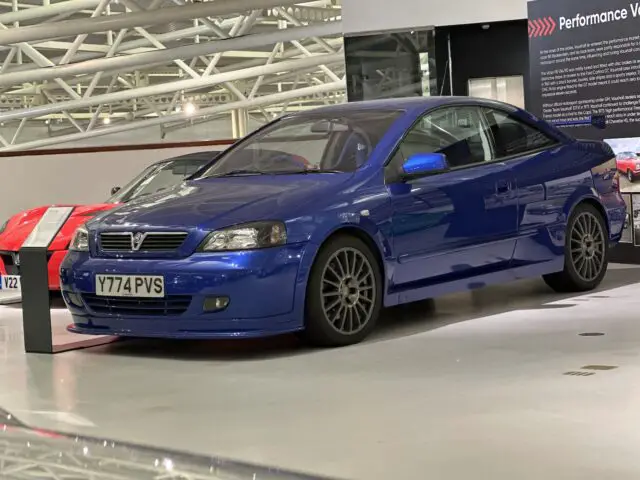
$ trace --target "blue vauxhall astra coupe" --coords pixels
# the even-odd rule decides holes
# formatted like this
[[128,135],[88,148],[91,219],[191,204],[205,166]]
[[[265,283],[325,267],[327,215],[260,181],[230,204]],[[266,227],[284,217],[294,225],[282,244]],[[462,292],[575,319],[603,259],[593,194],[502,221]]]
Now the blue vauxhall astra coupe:
[[63,295],[75,322],[68,328],[76,333],[150,337],[191,338],[257,337],[299,331],[315,345],[336,346],[358,343],[374,329],[382,307],[539,275],[556,291],[585,291],[595,288],[606,274],[609,247],[620,240],[626,215],[625,204],[620,194],[614,153],[604,142],[578,141],[524,111],[502,103],[466,98],[430,97],[343,104],[287,116],[270,123],[223,152],[217,159],[174,189],[133,201],[93,219],[76,233],[60,271]]

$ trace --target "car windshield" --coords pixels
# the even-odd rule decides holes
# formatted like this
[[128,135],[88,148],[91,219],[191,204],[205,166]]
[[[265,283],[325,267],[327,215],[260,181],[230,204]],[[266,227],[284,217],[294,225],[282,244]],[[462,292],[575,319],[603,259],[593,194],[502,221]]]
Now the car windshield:
[[185,179],[185,178],[194,174],[212,160],[218,152],[199,152],[199,153],[171,159],[151,165],[127,185],[112,196],[106,203],[125,203],[134,199],[150,195],[173,187]]
[[364,111],[301,115],[281,119],[250,136],[224,153],[215,164],[201,174],[200,178],[240,175],[288,174],[307,173],[332,173],[353,172],[365,163],[373,150],[394,121],[398,118],[401,112],[394,110],[368,110]]

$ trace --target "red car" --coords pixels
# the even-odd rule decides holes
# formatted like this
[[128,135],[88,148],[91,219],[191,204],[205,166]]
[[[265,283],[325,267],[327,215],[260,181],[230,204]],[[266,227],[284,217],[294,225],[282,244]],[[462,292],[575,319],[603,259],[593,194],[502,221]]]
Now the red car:
[[640,175],[640,160],[637,154],[632,152],[622,152],[617,154],[616,158],[617,168],[621,173],[625,174],[630,182],[633,182],[638,175]]
[[[49,285],[50,290],[59,290],[59,266],[66,254],[73,234],[78,227],[100,212],[111,209],[120,204],[142,197],[150,195],[174,186],[212,161],[221,152],[217,151],[199,152],[164,160],[151,165],[124,188],[114,187],[112,191],[112,197],[104,203],[91,205],[74,205],[74,210],[49,247],[48,257]],[[15,215],[0,226],[0,275],[20,275],[20,265],[18,252],[22,245],[50,206],[42,206]]]

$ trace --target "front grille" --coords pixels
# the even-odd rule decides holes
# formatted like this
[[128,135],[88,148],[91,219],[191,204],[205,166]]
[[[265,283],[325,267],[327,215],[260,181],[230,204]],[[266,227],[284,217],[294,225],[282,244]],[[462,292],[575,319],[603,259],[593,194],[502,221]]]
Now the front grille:
[[102,233],[100,236],[100,242],[102,250],[109,251],[128,251],[132,249],[131,234],[109,234]]
[[141,245],[140,250],[145,251],[169,251],[177,249],[181,246],[187,236],[187,233],[166,234],[160,233],[151,233],[146,236]]
[[175,316],[183,314],[189,307],[192,297],[187,295],[178,295],[168,296],[164,298],[141,298],[119,297],[100,296],[84,293],[82,297],[87,306],[94,312],[100,314],[110,314],[140,316]]
[[131,252],[135,251],[144,252],[170,252],[180,248],[188,234],[185,232],[141,232],[142,237],[138,241],[136,233],[128,232],[124,233],[116,232],[104,232],[100,234],[100,247],[102,251],[109,252]]

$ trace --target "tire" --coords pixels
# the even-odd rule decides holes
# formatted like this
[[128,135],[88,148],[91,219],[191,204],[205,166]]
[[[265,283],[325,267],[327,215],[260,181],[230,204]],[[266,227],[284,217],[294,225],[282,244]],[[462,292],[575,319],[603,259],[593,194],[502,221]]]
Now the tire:
[[563,271],[543,276],[544,281],[556,292],[581,292],[593,290],[601,283],[607,271],[609,252],[608,229],[601,213],[593,205],[582,203],[577,206],[568,221],[565,245],[565,258]]
[[310,344],[323,347],[336,347],[356,344],[365,339],[375,327],[379,317],[382,305],[382,276],[378,262],[370,248],[358,238],[347,235],[340,235],[331,239],[321,249],[312,267],[306,291],[305,320],[305,329],[301,336]]
[[630,183],[633,183],[635,179],[633,172],[630,170],[628,170],[627,173],[627,178]]

